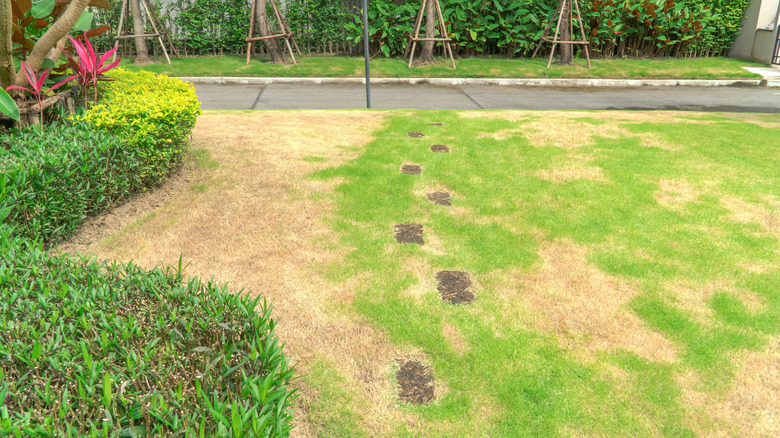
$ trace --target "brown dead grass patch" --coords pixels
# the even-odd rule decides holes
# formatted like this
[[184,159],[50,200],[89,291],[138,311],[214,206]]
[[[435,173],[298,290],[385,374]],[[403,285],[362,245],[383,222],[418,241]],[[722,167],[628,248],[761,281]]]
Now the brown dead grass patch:
[[[351,282],[335,285],[322,278],[318,268],[339,261],[346,250],[333,251],[338,242],[325,221],[331,213],[331,202],[325,199],[314,200],[308,195],[328,189],[320,182],[306,181],[306,174],[357,156],[355,149],[371,141],[371,132],[382,125],[384,114],[376,112],[308,112],[207,113],[200,118],[193,134],[193,147],[208,149],[220,167],[207,172],[215,184],[205,192],[186,192],[168,200],[169,208],[158,209],[156,215],[139,227],[125,227],[111,238],[114,228],[105,228],[100,243],[93,240],[69,243],[68,250],[96,254],[99,259],[132,260],[140,266],[152,267],[160,263],[175,265],[181,254],[188,267],[187,274],[229,283],[235,291],[245,288],[264,295],[274,306],[278,335],[301,372],[306,373],[308,363],[319,356],[337,364],[341,374],[361,390],[363,426],[371,435],[387,435],[395,425],[416,423],[415,415],[396,410],[394,384],[388,379],[389,363],[404,353],[389,344],[384,334],[353,317],[332,303],[350,303],[357,283]],[[299,380],[301,398],[297,400],[295,436],[317,436],[307,422],[305,402],[316,395]],[[149,212],[129,207],[123,223],[132,223]],[[300,160],[312,155],[328,155],[328,164]]]
[[576,353],[584,353],[586,357],[593,357],[600,351],[627,350],[653,361],[676,362],[677,350],[671,342],[647,326],[627,308],[627,303],[641,292],[587,264],[586,260],[587,250],[569,241],[556,241],[544,243],[540,250],[541,265],[536,271],[523,277],[524,290],[520,298],[530,305],[536,313],[535,324],[544,330],[556,333]]
[[471,347],[467,340],[463,336],[458,329],[458,328],[451,324],[445,323],[443,326],[442,332],[450,347],[455,353],[461,354],[469,350]]
[[780,236],[780,202],[771,202],[769,208],[764,206],[744,201],[740,198],[733,196],[728,196],[721,199],[721,204],[731,212],[730,218],[736,222],[757,224],[763,228],[770,234],[774,236]]
[[705,282],[698,282],[683,280],[678,280],[667,282],[664,287],[673,302],[677,305],[689,311],[701,322],[711,320],[714,316],[714,311],[708,303],[714,294],[722,292],[737,296],[750,311],[756,312],[762,310],[764,304],[761,298],[753,292],[736,287],[734,280],[725,280],[718,279]]
[[525,129],[521,129],[506,129],[497,131],[492,133],[488,132],[482,133],[477,136],[477,138],[488,138],[496,140],[505,140],[513,137],[522,136]]
[[536,172],[535,175],[540,178],[560,183],[571,181],[585,179],[605,183],[609,182],[603,174],[603,169],[598,167],[576,166],[570,166],[566,167],[556,168]]
[[713,394],[709,391],[700,391],[692,372],[679,376],[678,382],[683,390],[683,398],[689,405],[704,411],[718,422],[725,436],[764,437],[768,438],[780,436],[780,366],[780,337],[774,336],[763,351],[744,352],[735,360],[737,364],[734,379],[728,391],[723,394]]
[[659,188],[655,193],[655,197],[659,204],[670,209],[677,209],[682,207],[687,203],[695,201],[699,195],[699,191],[690,184],[681,180],[661,180],[658,182]]

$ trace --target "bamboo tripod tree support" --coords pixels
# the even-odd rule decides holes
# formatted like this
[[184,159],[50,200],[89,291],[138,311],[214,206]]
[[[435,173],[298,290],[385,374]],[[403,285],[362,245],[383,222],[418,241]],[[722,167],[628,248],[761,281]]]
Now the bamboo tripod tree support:
[[[439,0],[422,0],[421,8],[416,20],[414,32],[414,36],[410,36],[411,48],[410,58],[408,68],[412,67],[415,52],[418,42],[430,41],[437,42],[443,42],[444,46],[445,54],[448,54],[452,64],[453,69],[456,69],[451,43],[452,39],[448,36]],[[430,38],[420,37],[421,28],[427,5],[429,1],[437,3],[435,8],[438,21],[438,25],[439,37]]]
[[259,0],[253,0],[252,10],[250,18],[249,36],[244,40],[248,43],[246,63],[249,64],[254,44],[257,41],[272,39],[283,38],[288,51],[294,64],[298,64],[293,51],[293,46],[300,57],[301,52],[294,38],[293,33],[287,24],[284,16],[278,6],[275,0],[269,0],[282,33],[266,36],[255,37],[255,26],[256,28],[255,15]]
[[[177,58],[179,55],[178,51],[172,42],[169,35],[162,26],[156,13],[148,0],[138,0],[142,6],[152,26],[154,33],[138,35],[133,33],[124,34],[123,29],[127,15],[130,0],[122,0],[122,5],[119,22],[115,39],[115,47],[119,47],[120,40],[141,37],[156,37],[161,47],[168,64],[172,64],[167,50],[162,38],[164,35],[172,51]],[[116,51],[112,59],[112,63],[116,58]]]
[[[544,42],[552,42],[552,46],[547,65],[548,69],[551,64],[557,44],[582,45],[587,62],[588,69],[591,65],[589,54],[589,41],[585,38],[584,25],[581,14],[578,0],[560,0],[559,4],[551,20],[544,29],[541,39],[532,56],[533,60]],[[578,26],[582,40],[576,40],[572,35],[568,41],[563,41],[559,40],[561,24],[563,19],[567,19],[569,23],[570,34],[573,34],[574,14],[575,10],[579,26]],[[557,15],[555,36],[551,38],[549,35],[550,28],[556,15]],[[568,17],[564,17],[564,11],[568,11]]]

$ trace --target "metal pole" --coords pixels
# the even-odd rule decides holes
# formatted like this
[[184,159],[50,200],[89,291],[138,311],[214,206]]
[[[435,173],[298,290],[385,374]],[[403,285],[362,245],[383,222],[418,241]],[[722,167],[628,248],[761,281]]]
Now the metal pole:
[[369,59],[370,61],[369,48],[368,13],[368,0],[363,0],[363,28],[364,48],[365,66],[366,88],[366,96],[367,108],[371,110],[371,92]]

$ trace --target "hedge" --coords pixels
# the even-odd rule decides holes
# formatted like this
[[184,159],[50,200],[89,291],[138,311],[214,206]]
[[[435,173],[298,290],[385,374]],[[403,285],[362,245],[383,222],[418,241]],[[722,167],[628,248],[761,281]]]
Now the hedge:
[[0,436],[33,437],[140,437],[163,436],[212,437],[253,437],[286,436],[292,427],[290,406],[295,392],[288,389],[293,373],[275,335],[269,307],[262,301],[229,293],[226,289],[194,279],[184,282],[181,268],[145,271],[133,265],[99,264],[92,260],[49,255],[40,244],[13,236],[9,226],[0,225]]
[[199,109],[197,99],[191,86],[181,81],[145,72],[134,73],[118,70],[113,74],[118,80],[105,86],[103,102],[93,107],[70,124],[63,123],[41,130],[35,127],[15,132],[0,140],[5,147],[0,147],[0,210],[9,210],[3,222],[15,225],[20,235],[52,243],[68,237],[87,217],[159,183],[182,161]]

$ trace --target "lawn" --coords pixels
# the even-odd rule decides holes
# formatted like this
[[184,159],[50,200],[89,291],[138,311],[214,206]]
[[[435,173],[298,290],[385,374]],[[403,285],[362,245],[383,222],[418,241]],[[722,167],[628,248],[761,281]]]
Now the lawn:
[[[601,78],[628,79],[761,79],[760,75],[743,70],[741,66],[764,66],[757,63],[726,58],[668,59],[593,59],[591,70],[587,68],[584,60],[576,60],[575,66],[561,66],[553,64],[550,69],[546,68],[547,59],[466,58],[457,60],[457,69],[453,70],[448,61],[442,60],[436,64],[408,69],[406,60],[376,57],[371,62],[372,76],[395,78],[415,77],[472,78]],[[193,57],[173,59],[171,66],[164,62],[140,67],[131,65],[131,59],[123,60],[122,65],[132,69],[143,69],[178,77],[232,76],[239,77],[358,77],[364,76],[364,59],[359,57],[335,57],[311,56],[299,58],[299,64],[272,64],[266,60],[253,59],[247,65],[244,57],[226,56],[222,57]]]
[[[99,259],[134,260],[138,265],[175,264],[181,253],[191,275],[216,274],[215,280],[264,294],[274,306],[278,334],[302,375],[296,409],[297,433],[303,436],[682,436],[704,435],[775,436],[780,433],[780,292],[780,161],[776,146],[780,125],[772,116],[657,112],[291,112],[205,112],[193,134],[193,156],[181,178],[139,202],[156,207],[152,213],[128,206],[94,221],[62,249],[95,253]],[[434,400],[423,406],[400,402],[394,373],[410,358],[429,366],[434,378]],[[446,303],[437,289],[437,271],[459,270],[469,274],[474,301],[466,304]],[[422,224],[423,245],[396,242],[394,224]],[[450,193],[451,205],[437,205],[426,197],[434,191]],[[420,174],[400,173],[402,165],[420,165]],[[447,144],[449,153],[431,151],[432,144]]]

